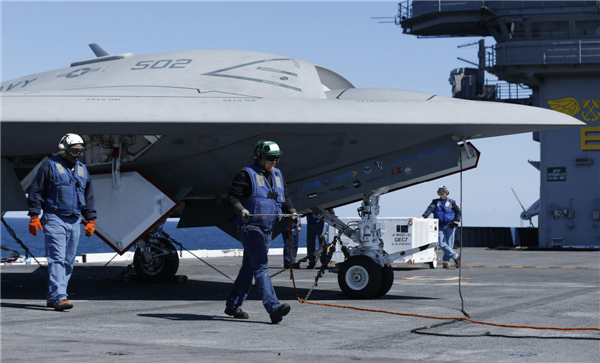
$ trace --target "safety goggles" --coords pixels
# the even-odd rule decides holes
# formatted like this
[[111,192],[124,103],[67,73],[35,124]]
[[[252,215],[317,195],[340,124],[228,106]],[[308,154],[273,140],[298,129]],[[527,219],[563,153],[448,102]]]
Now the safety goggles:
[[267,161],[271,163],[278,163],[280,158],[280,155],[268,155],[265,157],[266,161]]
[[81,156],[84,152],[84,148],[82,147],[69,147],[67,150],[68,153],[73,156]]

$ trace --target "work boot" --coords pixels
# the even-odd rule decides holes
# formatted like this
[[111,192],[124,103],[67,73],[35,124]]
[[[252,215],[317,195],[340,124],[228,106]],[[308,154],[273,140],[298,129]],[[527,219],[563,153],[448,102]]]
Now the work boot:
[[46,305],[46,307],[52,308],[54,307],[54,303],[50,302],[47,302]]
[[449,267],[448,263],[447,262],[443,262],[443,267],[444,269],[448,269]]
[[301,263],[297,262],[293,264],[292,263],[292,267],[295,269],[300,269],[300,264]]
[[457,267],[460,267],[460,256],[457,256],[456,260],[455,258],[455,263]]
[[291,308],[289,304],[285,303],[275,309],[270,315],[271,320],[272,324],[276,324],[282,321],[283,317],[284,316],[285,316],[290,312]]
[[310,269],[315,269],[315,264],[310,264],[305,268]]
[[241,319],[248,319],[249,317],[249,315],[245,312],[243,311],[239,308],[236,309],[232,308],[226,308],[224,312],[228,315],[234,317],[232,318]]
[[61,300],[57,303],[53,305],[55,311],[62,311],[64,310],[73,308],[73,304],[68,300],[66,299],[62,299],[64,300]]

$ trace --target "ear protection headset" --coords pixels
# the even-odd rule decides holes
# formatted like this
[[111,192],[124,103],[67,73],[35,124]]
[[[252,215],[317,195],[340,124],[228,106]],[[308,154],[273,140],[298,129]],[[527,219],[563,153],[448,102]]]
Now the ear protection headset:
[[252,160],[257,161],[255,162],[260,163],[263,154],[261,150],[262,145],[267,141],[265,140],[260,140],[255,146],[254,150],[253,151]]
[[438,194],[439,195],[442,191],[446,193],[446,195],[449,195],[450,193],[447,187],[443,185],[439,187],[437,192]]

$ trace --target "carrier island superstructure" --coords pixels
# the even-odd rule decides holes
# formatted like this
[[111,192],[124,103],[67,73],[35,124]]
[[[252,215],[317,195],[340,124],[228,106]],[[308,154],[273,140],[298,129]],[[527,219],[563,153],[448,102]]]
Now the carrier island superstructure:
[[[479,41],[478,61],[473,68],[462,68],[453,70],[450,77],[454,97],[470,99],[520,103],[550,109],[570,115],[585,122],[585,126],[534,133],[533,138],[541,144],[540,162],[529,162],[540,170],[540,199],[520,216],[526,220],[539,212],[539,248],[598,248],[600,244],[600,1],[406,1],[400,3],[395,23],[403,28],[403,33],[423,37],[491,36],[496,41],[493,46],[486,47],[483,39]],[[485,71],[493,74],[506,84],[490,84],[484,80]]]

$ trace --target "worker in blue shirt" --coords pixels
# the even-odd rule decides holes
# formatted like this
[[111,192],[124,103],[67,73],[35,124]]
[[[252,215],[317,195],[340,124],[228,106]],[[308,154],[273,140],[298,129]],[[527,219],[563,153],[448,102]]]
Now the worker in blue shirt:
[[[273,227],[278,221],[277,214],[285,213],[294,215],[291,224],[299,224],[299,217],[288,196],[285,181],[281,172],[275,165],[279,162],[281,151],[278,145],[271,141],[260,140],[255,146],[252,158],[254,162],[237,173],[229,188],[228,197],[229,201],[237,215],[238,235],[244,247],[244,253],[241,268],[226,302],[225,314],[238,319],[248,319],[249,315],[240,308],[247,297],[251,287],[253,276],[264,306],[270,317],[272,323],[277,324],[290,312],[291,306],[286,303],[280,303],[276,295],[269,275],[268,252],[271,241]],[[264,216],[253,216],[260,214]]]
[[432,212],[439,221],[439,247],[444,251],[443,262],[443,267],[448,268],[449,259],[454,259],[457,267],[460,266],[460,256],[453,250],[454,244],[454,230],[459,225],[461,217],[461,212],[455,201],[447,198],[449,191],[446,186],[441,186],[437,191],[439,198],[433,200],[427,209],[423,214],[423,218],[427,218]]
[[[47,307],[52,307],[58,311],[72,308],[73,304],[68,300],[67,285],[72,274],[80,233],[80,224],[83,218],[87,223],[83,231],[89,236],[94,235],[96,214],[91,180],[86,167],[79,160],[84,151],[84,140],[77,134],[67,134],[60,141],[58,154],[41,165],[30,187],[28,198],[28,203],[30,220],[29,231],[35,237],[40,229],[45,233],[45,249],[48,265],[49,275],[47,297]],[[40,222],[39,216],[43,210],[43,215]]]
[[[325,222],[315,214],[310,214],[306,216],[307,220],[307,254],[309,257],[309,263],[306,269],[314,269],[316,262],[316,256],[314,256],[315,250],[319,248],[321,244],[321,239],[324,233],[324,228]],[[321,264],[327,267],[327,250],[322,251],[320,259]],[[335,214],[332,209],[327,210],[332,214]]]
[[[282,234],[284,245],[283,255],[284,263],[284,268],[299,268],[299,263],[296,263],[296,259],[299,242],[299,231],[301,231],[301,224],[299,223],[292,222],[288,227]],[[291,255],[291,261],[290,258],[290,253]]]

